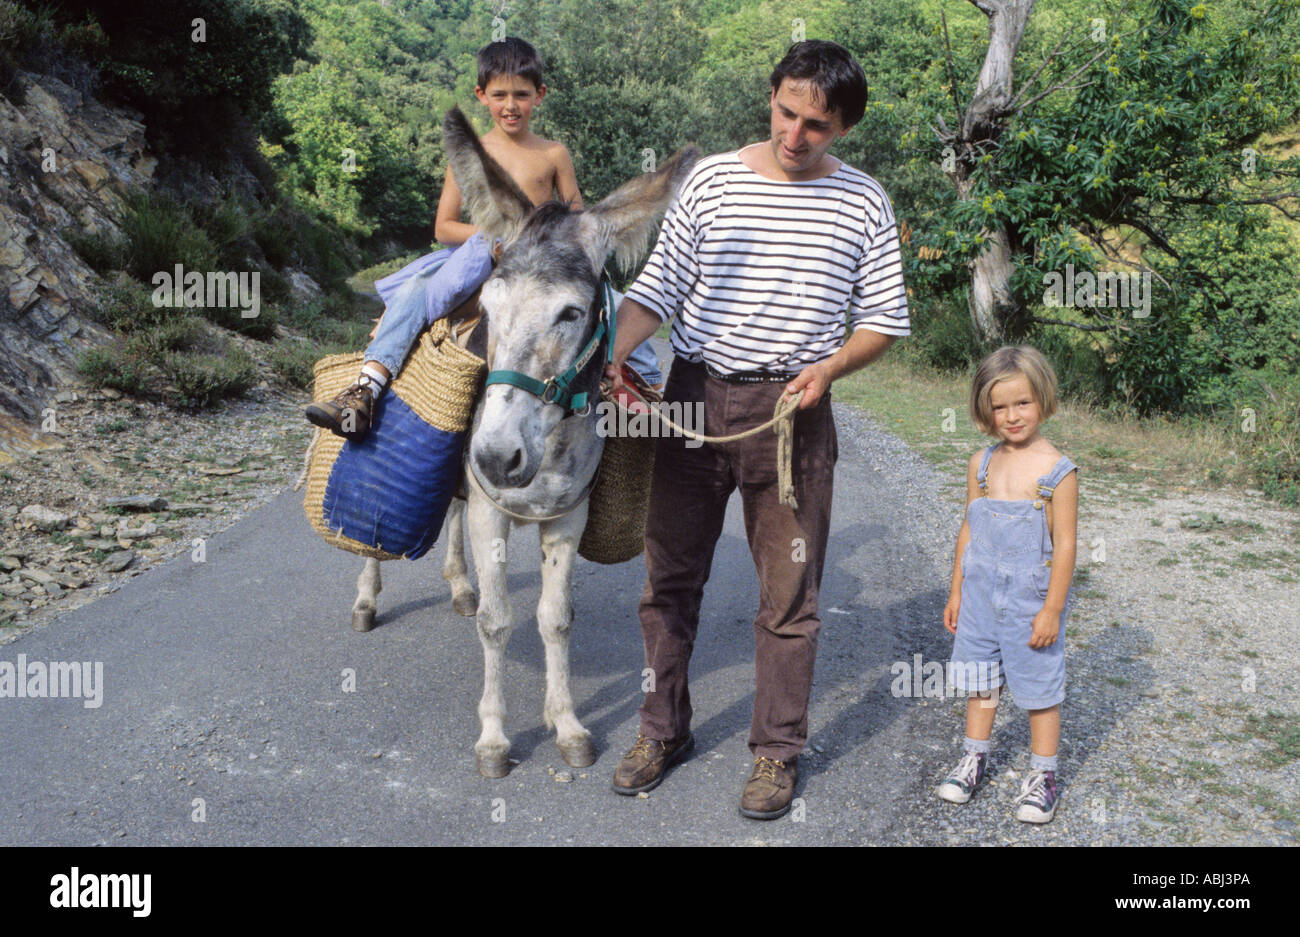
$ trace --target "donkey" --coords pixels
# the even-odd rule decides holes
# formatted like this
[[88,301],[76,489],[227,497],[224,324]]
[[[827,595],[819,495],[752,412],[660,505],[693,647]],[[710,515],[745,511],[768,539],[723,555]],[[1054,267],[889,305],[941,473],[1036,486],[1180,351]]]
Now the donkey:
[[[508,774],[510,742],[504,732],[505,705],[501,682],[505,648],[512,630],[512,612],[506,588],[506,547],[512,525],[536,523],[540,532],[542,589],[536,613],[545,649],[547,684],[542,716],[567,765],[586,768],[596,760],[591,736],[576,717],[569,689],[568,642],[573,617],[571,591],[574,560],[587,517],[587,499],[603,449],[595,408],[606,354],[602,343],[580,369],[568,391],[587,394],[585,407],[551,380],[542,396],[525,386],[531,378],[537,387],[570,370],[589,347],[600,323],[599,277],[610,254],[624,270],[644,254],[668,206],[699,156],[692,146],[678,152],[658,170],[632,180],[583,213],[556,202],[535,206],[485,150],[458,107],[451,110],[443,123],[444,145],[469,217],[490,242],[498,238],[505,245],[496,268],[480,290],[477,302],[484,319],[489,380],[475,410],[466,455],[467,504],[454,503],[446,521],[447,559],[444,567],[457,613],[470,615],[475,595],[467,577],[460,515],[464,510],[478,580],[477,629],[484,652],[484,687],[478,710],[482,731],[475,745],[478,772],[494,779]],[[380,581],[378,561],[368,560],[359,578],[353,625],[365,631],[372,621]],[[501,373],[523,379],[494,382]]]

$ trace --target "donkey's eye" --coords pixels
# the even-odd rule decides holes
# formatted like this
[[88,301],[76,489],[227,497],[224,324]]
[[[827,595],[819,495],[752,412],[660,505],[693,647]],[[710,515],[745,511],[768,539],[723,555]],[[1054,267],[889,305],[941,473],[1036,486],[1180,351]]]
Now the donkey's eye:
[[579,320],[583,314],[583,310],[576,306],[571,305],[563,308],[558,317],[557,322],[570,322]]

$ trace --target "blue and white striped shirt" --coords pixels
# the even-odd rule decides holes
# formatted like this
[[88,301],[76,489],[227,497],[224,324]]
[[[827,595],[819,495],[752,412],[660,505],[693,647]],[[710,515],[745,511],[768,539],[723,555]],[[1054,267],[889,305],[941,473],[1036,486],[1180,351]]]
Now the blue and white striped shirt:
[[709,156],[697,164],[665,216],[656,246],[627,295],[667,320],[677,315],[672,331],[673,352],[692,361],[704,361],[722,373],[755,370],[795,372],[834,353],[843,344],[847,320],[853,327],[898,336],[911,334],[896,222],[889,199],[877,181],[843,162],[832,174],[811,181],[787,182],[770,179],[745,166],[737,151]]

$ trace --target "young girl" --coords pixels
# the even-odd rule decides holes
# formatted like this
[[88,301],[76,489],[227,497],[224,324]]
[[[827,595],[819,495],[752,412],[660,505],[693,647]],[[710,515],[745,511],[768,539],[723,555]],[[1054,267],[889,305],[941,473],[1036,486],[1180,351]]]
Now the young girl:
[[1028,710],[1031,736],[1030,769],[1016,801],[1016,819],[1037,824],[1051,821],[1057,804],[1056,769],[1065,676],[1063,630],[1076,553],[1077,467],[1040,434],[1040,426],[1057,408],[1056,375],[1042,354],[1031,346],[1003,347],[986,358],[975,372],[969,411],[978,428],[1000,440],[970,459],[967,480],[968,507],[958,538],[949,599],[944,611],[944,627],[956,635],[949,670],[950,683],[968,695],[964,755],[937,792],[941,798],[954,803],[966,803],[983,777],[1000,689],[1005,683],[1019,707]]

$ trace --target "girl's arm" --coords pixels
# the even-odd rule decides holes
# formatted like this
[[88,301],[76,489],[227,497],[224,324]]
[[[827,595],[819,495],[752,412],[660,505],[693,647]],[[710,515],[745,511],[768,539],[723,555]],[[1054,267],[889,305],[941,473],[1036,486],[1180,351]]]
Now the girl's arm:
[[1053,643],[1058,637],[1060,619],[1065,607],[1069,587],[1072,580],[1076,558],[1078,495],[1077,471],[1071,471],[1056,487],[1052,496],[1052,523],[1051,532],[1053,547],[1052,569],[1047,596],[1042,611],[1035,617],[1033,633],[1028,646],[1034,648],[1045,647]]
[[[944,610],[944,627],[955,635],[960,604],[963,578],[961,570],[961,562],[971,537],[968,521],[964,513],[956,546],[949,598]],[[977,479],[979,463],[983,452],[977,452],[968,464],[967,487],[967,507],[974,500],[981,496]]]
[[461,245],[478,231],[477,226],[460,222],[461,208],[461,196],[449,164],[446,172],[443,189],[438,206],[435,223],[435,238],[443,244],[452,247]]

